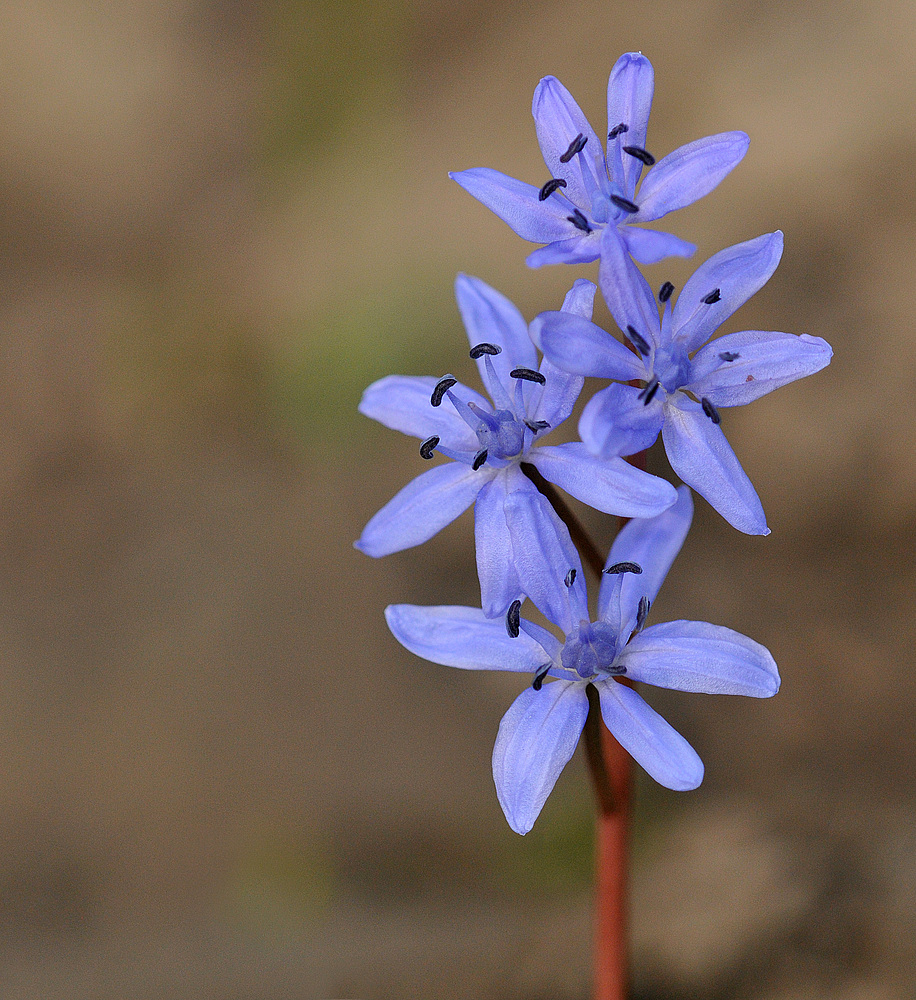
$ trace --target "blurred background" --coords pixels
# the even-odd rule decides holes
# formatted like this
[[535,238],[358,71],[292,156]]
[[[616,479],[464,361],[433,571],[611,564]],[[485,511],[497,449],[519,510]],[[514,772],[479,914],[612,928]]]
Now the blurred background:
[[[0,997],[367,1000],[585,1000],[590,980],[592,797],[580,755],[568,766],[533,832],[522,840],[506,827],[491,784],[490,755],[500,717],[520,688],[518,678],[449,671],[409,656],[387,633],[381,612],[388,602],[477,603],[470,515],[421,548],[374,562],[351,549],[366,520],[423,467],[415,443],[356,414],[362,388],[387,373],[473,375],[451,285],[461,269],[508,293],[528,317],[557,306],[574,277],[595,277],[595,266],[526,270],[527,245],[446,177],[447,170],[489,165],[539,185],[545,178],[529,111],[537,79],[555,73],[602,131],[607,74],[620,53],[641,48],[656,66],[656,98],[647,145],[658,156],[705,134],[743,128],[753,139],[746,159],[712,196],[670,218],[672,231],[699,244],[698,258],[779,227],[787,234],[782,267],[726,329],[778,329],[827,337],[837,354],[827,371],[724,416],[729,437],[762,496],[773,535],[742,537],[705,505],[652,616],[706,619],[748,633],[774,651],[784,688],[771,703],[646,692],[706,760],[707,780],[697,792],[677,795],[640,780],[634,848],[634,996],[647,1000],[913,997],[916,988],[916,697],[913,612],[916,464],[910,397],[916,364],[912,287],[916,270],[914,6],[907,0],[757,4],[748,0],[588,0],[247,3],[230,0],[144,0],[115,4],[13,0],[2,5],[0,35]],[[682,283],[695,264],[676,261],[649,269],[651,283]],[[616,530],[611,518],[582,514],[604,546]]]

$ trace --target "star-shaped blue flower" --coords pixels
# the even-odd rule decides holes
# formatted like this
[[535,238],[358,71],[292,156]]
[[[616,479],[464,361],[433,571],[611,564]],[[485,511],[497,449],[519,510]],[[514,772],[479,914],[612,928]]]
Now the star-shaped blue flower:
[[492,669],[534,674],[533,683],[518,697],[502,719],[493,754],[493,772],[498,798],[512,830],[527,834],[577,744],[588,712],[587,684],[597,688],[604,723],[619,742],[656,781],[675,790],[695,789],[703,780],[703,764],[692,747],[631,688],[617,681],[622,677],[680,691],[771,697],[780,684],[776,663],[764,646],[728,628],[700,622],[676,621],[644,628],[649,608],[689,529],[692,513],[690,490],[682,486],[677,504],[656,518],[630,521],[619,534],[611,550],[599,595],[597,620],[591,621],[581,567],[576,549],[570,545],[534,600],[566,637],[562,643],[548,630],[519,617],[513,607],[505,624],[488,620],[481,610],[456,606],[424,607],[393,604],[385,613],[392,634],[410,651],[436,663],[467,669]]
[[598,279],[612,316],[636,349],[636,354],[586,319],[554,312],[541,314],[532,325],[549,360],[573,373],[642,383],[640,387],[614,384],[597,393],[587,404],[579,424],[580,437],[592,453],[601,456],[632,455],[650,446],[661,432],[671,467],[737,529],[750,534],[769,534],[760,500],[721,430],[719,409],[746,404],[779,387],[823,369],[833,356],[829,343],[818,337],[752,330],[727,335],[706,343],[720,324],[767,282],[782,257],[782,232],[765,235],[719,252],[695,271],[672,306],[672,288],[667,282],[658,294],[664,305],[661,319],[654,293],[629,256],[624,242],[611,228],[605,231]]
[[[536,591],[550,553],[568,539],[568,529],[519,466],[523,462],[532,464],[543,477],[597,510],[624,516],[653,516],[675,503],[677,493],[669,483],[636,469],[617,456],[605,459],[592,455],[581,442],[541,447],[540,440],[569,416],[585,380],[560,370],[544,358],[538,367],[538,353],[522,315],[510,301],[478,279],[460,274],[456,281],[456,297],[478,367],[493,404],[449,375],[439,380],[428,377],[390,376],[377,381],[364,392],[359,411],[391,428],[422,439],[420,456],[431,459],[436,450],[455,461],[435,466],[412,481],[369,521],[355,547],[376,558],[425,542],[474,503],[477,559],[484,612],[490,617],[501,615],[516,598]],[[561,313],[588,322],[596,289],[590,281],[578,280],[567,295]]]
[[[640,53],[627,53],[618,60],[610,75],[607,95],[608,117],[607,151],[567,89],[552,75],[542,79],[536,89],[532,109],[539,143],[550,176],[541,187],[532,186],[490,168],[475,168],[449,174],[455,181],[503,220],[523,239],[548,244],[530,254],[526,261],[531,267],[554,263],[584,263],[599,259],[602,233],[608,227],[618,228],[630,254],[644,264],[655,263],[670,255],[691,256],[696,247],[666,232],[637,228],[635,224],[654,221],[675,210],[691,204],[712,191],[745,155],[750,141],[745,133],[737,131],[706,137],[676,149],[658,162],[646,149],[647,126],[654,90],[654,74],[650,61]],[[643,167],[650,167],[637,191]]]

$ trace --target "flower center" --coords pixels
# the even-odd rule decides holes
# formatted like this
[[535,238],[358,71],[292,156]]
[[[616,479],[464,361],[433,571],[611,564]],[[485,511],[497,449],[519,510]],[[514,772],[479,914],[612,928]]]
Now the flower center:
[[561,656],[563,666],[583,679],[589,679],[601,675],[619,675],[625,673],[625,668],[613,665],[618,651],[618,637],[611,625],[606,622],[587,622],[583,620],[568,635]]
[[467,405],[480,421],[475,429],[481,451],[486,451],[488,456],[503,460],[516,457],[522,452],[524,440],[524,426],[510,410],[499,410],[491,415],[472,402]]

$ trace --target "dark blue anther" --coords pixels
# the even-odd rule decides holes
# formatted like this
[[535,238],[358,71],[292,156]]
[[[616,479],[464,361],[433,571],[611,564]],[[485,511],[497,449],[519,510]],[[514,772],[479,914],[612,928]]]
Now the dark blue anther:
[[669,300],[674,291],[675,287],[670,281],[665,281],[662,285],[659,291],[658,296],[660,302],[665,303]]
[[477,471],[485,464],[488,456],[488,449],[480,449],[475,455],[472,465],[472,470]]
[[506,627],[508,635],[512,638],[518,638],[520,631],[520,614],[521,600],[514,600],[510,606],[506,615]]
[[701,299],[703,303],[711,305],[719,301],[721,297],[720,288],[716,288]]
[[548,429],[551,425],[547,421],[543,420],[534,421],[526,420],[523,422],[532,432],[537,433],[542,430]]
[[636,146],[623,146],[623,151],[628,154],[639,160],[646,166],[652,166],[656,162],[655,157],[643,148]]
[[552,178],[545,183],[539,191],[539,201],[544,201],[559,188],[565,188],[567,185],[567,181],[560,178]]
[[580,132],[572,141],[565,153],[561,155],[559,159],[561,163],[568,163],[572,157],[582,151],[588,140],[589,139]]
[[476,360],[485,355],[495,356],[501,353],[502,349],[495,345],[488,343],[481,343],[471,348],[469,355],[472,359]]
[[653,378],[638,395],[636,398],[642,400],[644,405],[648,406],[651,402],[658,389],[660,383],[658,379],[654,377]]
[[540,672],[536,674],[533,680],[532,686],[535,691],[541,690],[543,683],[549,672],[550,665],[546,665]]
[[573,215],[567,217],[567,221],[571,222],[578,229],[587,234],[592,232],[592,227],[590,227],[587,220],[583,214],[579,209],[575,209]]
[[639,601],[637,613],[636,631],[639,632],[643,628],[649,612],[651,604],[647,596],[642,596]]
[[543,385],[547,382],[544,375],[531,369],[521,367],[511,370],[510,377],[533,382]]
[[615,139],[621,134],[628,132],[629,128],[627,124],[621,123],[611,128],[608,134],[608,140],[610,141]]
[[627,335],[642,356],[648,356],[651,349],[649,344],[645,339],[632,325],[627,325]]
[[434,450],[439,443],[441,437],[433,435],[421,443],[419,450],[420,456],[425,460],[432,460]]
[[730,352],[726,351],[719,354],[720,359],[726,362],[732,362],[736,360],[740,357],[739,353],[735,352]]
[[637,563],[629,561],[623,561],[614,564],[604,570],[604,574],[611,574],[632,573],[638,575],[643,572],[642,567]]
[[621,196],[614,194],[612,194],[609,199],[619,208],[628,213],[633,214],[637,213],[640,207],[633,202]]
[[457,379],[451,375],[447,375],[438,381],[431,394],[431,405],[437,407],[440,405],[445,394],[449,389],[457,383]]
[[567,588],[571,588],[575,581],[577,574],[576,568],[571,568],[566,575],[564,579],[564,583]]
[[721,418],[716,406],[707,398],[703,397],[701,400],[701,404],[704,412],[712,421],[716,425],[720,424]]

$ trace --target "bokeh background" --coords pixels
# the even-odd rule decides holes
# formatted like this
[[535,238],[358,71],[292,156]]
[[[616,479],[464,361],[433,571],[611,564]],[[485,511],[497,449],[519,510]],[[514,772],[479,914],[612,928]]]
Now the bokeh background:
[[[538,184],[545,176],[530,117],[530,96],[541,75],[559,75],[601,131],[607,74],[620,52],[641,48],[655,63],[657,88],[648,146],[657,156],[708,133],[740,128],[752,135],[749,156],[712,196],[673,217],[672,230],[700,245],[698,257],[779,227],[787,234],[781,269],[727,329],[778,329],[827,337],[837,353],[829,370],[725,416],[729,436],[765,501],[772,536],[740,537],[703,503],[655,613],[727,624],[769,645],[782,669],[783,691],[768,703],[650,692],[650,701],[696,744],[708,767],[703,788],[683,796],[640,782],[634,849],[634,995],[645,1000],[882,1000],[916,995],[916,680],[913,615],[916,495],[914,278],[916,274],[916,10],[909,0],[758,3],[748,0],[307,2],[11,0],[0,25],[0,997],[19,998],[581,1000],[589,994],[592,799],[581,758],[572,760],[533,832],[522,840],[504,825],[488,773],[492,741],[519,679],[450,671],[412,658],[387,634],[381,613],[387,602],[474,603],[478,598],[469,515],[422,548],[375,562],[351,549],[366,519],[422,467],[415,444],[355,413],[361,388],[388,372],[473,375],[451,288],[459,269],[484,278],[534,316],[595,268],[526,270],[526,245],[446,177],[447,170],[489,165]],[[650,281],[682,283],[693,265],[678,261],[650,269]],[[584,513],[604,545],[615,525]]]

